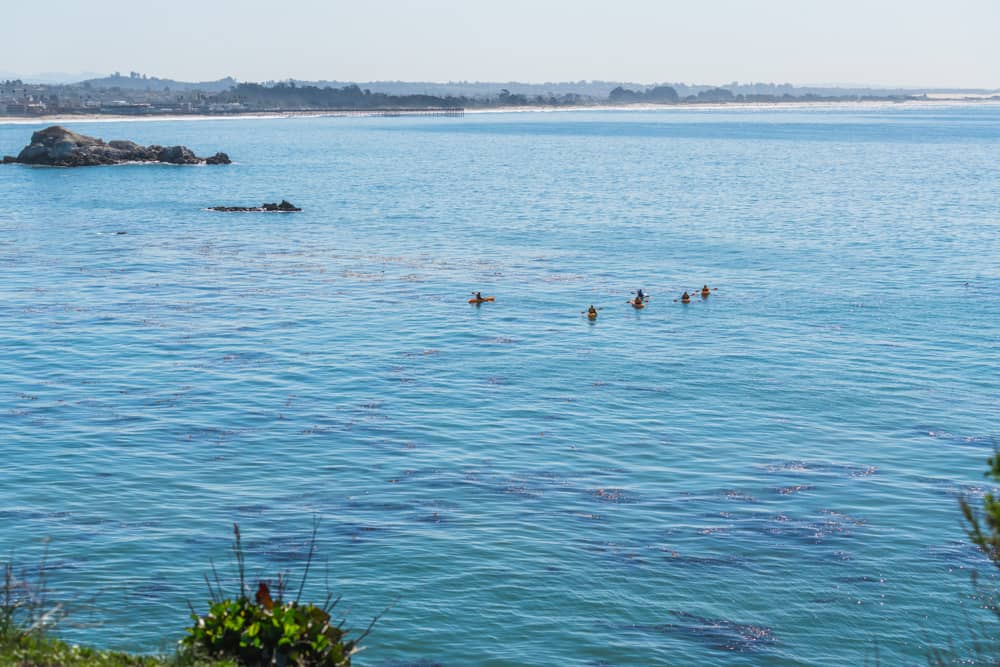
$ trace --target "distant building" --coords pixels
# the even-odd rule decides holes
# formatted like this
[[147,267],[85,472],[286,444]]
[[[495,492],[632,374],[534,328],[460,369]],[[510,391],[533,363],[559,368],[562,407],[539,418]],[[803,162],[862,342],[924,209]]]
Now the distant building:
[[123,100],[116,100],[106,104],[101,107],[101,111],[107,113],[138,115],[146,114],[153,111],[152,105],[148,103],[133,103]]
[[23,102],[17,101],[4,104],[4,112],[8,115],[42,115],[46,113],[48,107],[45,103],[38,101]]
[[245,109],[246,107],[241,102],[231,102],[229,103],[213,103],[208,106],[208,110],[211,112],[237,112]]

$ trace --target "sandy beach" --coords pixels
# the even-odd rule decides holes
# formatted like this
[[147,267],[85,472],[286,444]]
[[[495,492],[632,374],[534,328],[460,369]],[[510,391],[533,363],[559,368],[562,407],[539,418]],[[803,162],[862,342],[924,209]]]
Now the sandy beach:
[[[668,105],[652,104],[575,106],[517,106],[465,109],[465,114],[544,113],[602,111],[633,112],[661,111],[682,113],[696,111],[757,111],[761,112],[784,111],[816,111],[849,110],[877,111],[891,108],[898,109],[930,108],[941,109],[987,106],[993,107],[1000,106],[1000,99],[984,98],[937,98],[924,100],[913,100],[897,102],[885,100],[863,101],[736,103],[716,103]],[[61,115],[44,115],[32,117],[0,117],[0,124],[9,125],[122,122],[233,120],[257,119],[262,120],[298,118],[349,117],[377,115],[373,109],[371,113],[361,111],[307,111],[255,112],[224,114],[169,114],[144,116],[99,114]]]

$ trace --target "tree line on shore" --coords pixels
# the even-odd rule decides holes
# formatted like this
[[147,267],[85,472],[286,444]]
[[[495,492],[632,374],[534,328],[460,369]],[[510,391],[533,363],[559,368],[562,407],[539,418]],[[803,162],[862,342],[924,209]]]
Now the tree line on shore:
[[[661,85],[639,90],[619,86],[613,89],[606,98],[571,93],[530,95],[502,89],[495,95],[472,96],[458,95],[443,96],[420,94],[395,95],[363,89],[355,83],[341,87],[321,87],[309,85],[297,85],[293,82],[281,82],[270,86],[253,83],[242,83],[211,97],[211,101],[223,104],[234,104],[253,109],[345,108],[349,109],[438,107],[445,108],[482,108],[536,106],[558,107],[600,105],[716,103],[739,102],[775,102],[801,100],[815,101],[830,100],[855,100],[857,96],[828,97],[815,95],[795,97],[788,95],[738,95],[725,88],[712,88],[682,98],[673,86]],[[868,97],[868,99],[917,99],[913,96],[883,98]]]
[[558,92],[531,93],[519,91],[515,85],[488,92],[470,94],[403,92],[387,92],[351,84],[340,86],[285,81],[266,83],[239,83],[223,79],[216,88],[179,89],[168,86],[139,88],[124,83],[146,83],[148,79],[120,77],[105,80],[100,86],[89,82],[59,85],[29,84],[16,80],[0,82],[0,115],[43,115],[53,113],[161,114],[166,113],[229,113],[245,111],[264,111],[442,109],[532,107],[625,106],[635,104],[681,104],[812,101],[885,100],[921,99],[921,95],[862,95],[847,92],[837,95],[737,92],[725,87],[707,88],[681,95],[673,85],[635,86],[618,85],[606,93]]

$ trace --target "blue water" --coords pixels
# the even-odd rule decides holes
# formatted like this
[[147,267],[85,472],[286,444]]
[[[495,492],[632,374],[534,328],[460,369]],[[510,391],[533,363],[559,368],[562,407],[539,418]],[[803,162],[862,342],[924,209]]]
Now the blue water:
[[[300,118],[74,124],[84,134],[229,152],[237,163],[227,167],[0,168],[0,546],[26,567],[48,550],[48,586],[74,611],[60,632],[72,640],[143,651],[168,650],[183,633],[189,600],[202,609],[210,560],[231,580],[230,526],[240,522],[254,578],[303,572],[313,516],[321,520],[308,597],[322,597],[327,579],[355,628],[388,607],[357,665],[819,665],[924,663],[929,646],[968,645],[970,569],[991,572],[963,536],[956,496],[981,493],[986,459],[1000,441],[1000,106],[946,109],[606,112],[470,115],[463,118]],[[296,215],[218,214],[204,207],[284,199],[305,208]],[[0,124],[0,153],[16,153],[38,126]],[[706,282],[718,291],[685,307],[672,300]],[[638,286],[654,295],[642,313],[625,304]],[[479,288],[497,300],[477,308],[465,302]],[[594,324],[579,314],[591,303],[604,308]]]

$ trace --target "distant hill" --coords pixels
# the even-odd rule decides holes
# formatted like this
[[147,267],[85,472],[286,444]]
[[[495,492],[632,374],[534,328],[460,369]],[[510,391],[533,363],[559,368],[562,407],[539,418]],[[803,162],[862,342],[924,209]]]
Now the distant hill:
[[38,115],[42,113],[94,113],[148,115],[175,113],[225,114],[317,110],[449,110],[485,108],[620,106],[643,104],[667,105],[841,101],[908,101],[926,99],[1000,99],[996,90],[929,88],[924,89],[826,85],[795,86],[787,83],[761,83],[733,82],[715,86],[678,83],[644,83],[590,80],[537,83],[468,81],[434,82],[378,81],[367,82],[284,80],[259,83],[239,82],[231,76],[214,81],[188,82],[131,72],[87,79],[76,83],[43,84],[0,73],[0,115]]
[[6,71],[0,71],[0,80],[20,80],[26,83],[39,84],[49,84],[49,85],[74,83],[85,79],[100,76],[95,72],[80,72],[76,73],[58,72],[43,72],[31,74],[23,74]]
[[[288,80],[259,82],[264,87],[293,84],[302,87],[341,89],[355,86],[370,93],[404,97],[413,96],[429,96],[443,98],[464,98],[481,101],[495,98],[505,90],[507,95],[546,98],[572,96],[605,100],[616,90],[633,91],[641,96],[656,90],[674,89],[681,100],[717,96],[718,91],[725,90],[737,97],[752,98],[886,98],[928,95],[982,96],[997,95],[1000,90],[951,88],[945,87],[927,88],[880,87],[849,84],[794,85],[789,83],[759,82],[735,82],[708,85],[666,81],[658,82],[641,82],[589,80],[531,83],[512,81],[464,81],[430,82],[387,80],[362,82],[343,80]],[[30,84],[81,85],[94,89],[157,93],[165,92],[217,94],[234,89],[241,83],[232,77],[211,81],[193,82],[150,76],[138,72],[116,73],[108,76],[87,78],[88,74],[44,73],[26,76],[0,70],[0,80],[20,80]]]
[[[405,96],[463,97],[473,99],[495,98],[501,91],[530,97],[575,95],[605,100],[616,88],[641,92],[672,87],[681,99],[692,97],[702,98],[714,91],[727,90],[735,96],[767,96],[784,98],[819,97],[900,97],[933,94],[971,95],[996,94],[995,90],[941,88],[884,88],[847,85],[811,85],[799,86],[786,83],[764,83],[734,82],[717,85],[689,84],[678,82],[640,83],[636,82],[589,80],[539,83],[470,81],[428,82],[396,81],[392,80],[361,82],[342,80],[289,80],[261,82],[264,87],[293,84],[297,86],[339,89],[356,86],[373,94]],[[216,81],[190,82],[149,76],[135,72],[123,74],[117,72],[109,76],[88,79],[77,84],[102,89],[118,89],[122,91],[183,92],[219,93],[233,89],[241,83],[230,76]],[[18,77],[4,76],[0,72],[0,79]]]
[[[989,94],[998,92],[984,89],[926,88],[882,88],[858,86],[820,85],[799,86],[786,83],[744,83],[734,82],[717,85],[689,84],[678,82],[642,83],[634,82],[589,80],[539,83],[465,81],[433,82],[381,81],[360,82],[333,80],[294,80],[295,85],[338,88],[354,84],[363,90],[392,95],[430,95],[442,97],[454,96],[476,98],[494,97],[503,89],[515,95],[538,96],[573,94],[603,99],[619,88],[638,91],[647,91],[666,87],[673,88],[681,98],[703,94],[713,90],[725,89],[736,95],[754,96],[795,97],[819,96],[824,97],[898,97],[928,94]],[[275,85],[273,81],[263,85]]]
[[[361,82],[330,80],[308,81],[304,80],[294,80],[295,85],[338,88],[351,85],[356,85],[363,90],[391,95],[427,95],[445,97],[491,98],[496,96],[503,89],[514,95],[538,96],[561,95],[572,94],[606,99],[610,91],[620,86],[635,89],[645,89],[646,85],[638,83],[599,81],[576,81],[539,83],[462,81],[438,82],[381,81]],[[272,85],[276,82],[267,82],[266,85]]]
[[118,88],[124,91],[162,91],[166,89],[173,91],[199,91],[207,93],[215,93],[229,90],[239,83],[231,77],[205,82],[188,82],[152,77],[134,72],[127,75],[116,73],[106,77],[90,79],[79,83],[88,85],[93,88],[109,89]]

